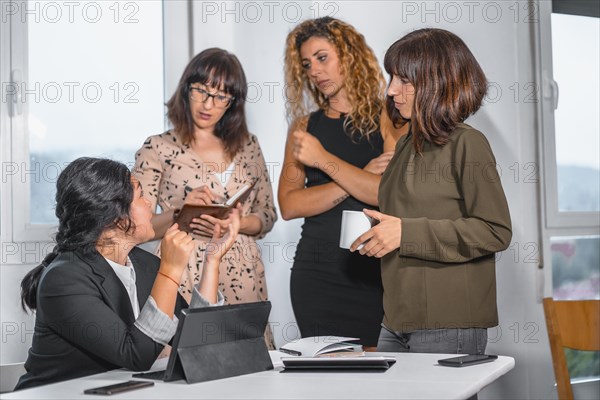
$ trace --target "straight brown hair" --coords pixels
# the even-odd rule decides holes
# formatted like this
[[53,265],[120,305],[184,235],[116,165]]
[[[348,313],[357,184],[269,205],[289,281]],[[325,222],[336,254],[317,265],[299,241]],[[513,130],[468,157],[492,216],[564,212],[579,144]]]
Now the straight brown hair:
[[447,144],[449,136],[459,124],[479,109],[487,91],[487,79],[479,64],[464,42],[457,35],[445,30],[428,28],[413,31],[397,41],[387,50],[384,60],[384,67],[387,72],[411,83],[415,90],[415,97],[410,121],[403,118],[394,106],[393,98],[388,96],[386,103],[386,108],[395,126],[400,127],[409,122],[415,149],[420,154],[423,140],[440,145]]

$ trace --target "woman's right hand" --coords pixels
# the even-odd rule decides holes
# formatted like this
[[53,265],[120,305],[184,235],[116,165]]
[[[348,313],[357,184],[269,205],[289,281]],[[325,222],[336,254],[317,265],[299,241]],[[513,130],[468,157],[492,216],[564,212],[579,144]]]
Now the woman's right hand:
[[365,244],[358,252],[363,255],[380,258],[400,247],[402,239],[402,219],[393,216],[384,214],[375,210],[363,209],[364,214],[379,222],[374,226],[356,239],[351,245],[350,250],[352,252],[356,251],[361,244]]
[[166,232],[161,243],[161,256],[160,271],[178,280],[181,276],[188,263],[191,254],[195,247],[193,237],[184,231],[179,230],[178,224],[173,224]]
[[227,228],[222,228],[221,223],[214,224],[214,230],[212,239],[207,245],[205,254],[207,263],[212,263],[218,266],[222,258],[232,246],[236,239],[240,229],[241,211],[241,206],[239,203],[231,212],[228,218],[222,222],[227,225]]
[[326,166],[327,162],[325,160],[327,152],[317,138],[308,132],[301,130],[296,130],[291,134],[293,154],[295,159],[306,166],[323,170]]
[[213,192],[205,185],[203,185],[194,189],[188,193],[185,199],[184,204],[197,205],[201,205],[212,204],[216,198]]
[[394,154],[393,151],[383,153],[377,157],[373,159],[362,169],[373,174],[378,175],[382,175]]

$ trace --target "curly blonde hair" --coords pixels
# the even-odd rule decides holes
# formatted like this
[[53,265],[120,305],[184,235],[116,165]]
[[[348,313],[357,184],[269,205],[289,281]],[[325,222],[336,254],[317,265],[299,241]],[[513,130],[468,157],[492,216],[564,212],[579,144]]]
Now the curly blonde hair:
[[369,138],[370,134],[378,130],[380,115],[384,107],[386,82],[373,50],[367,45],[363,35],[358,32],[353,26],[329,16],[305,21],[300,24],[288,34],[286,41],[285,61],[286,99],[286,109],[289,122],[293,123],[300,120],[305,120],[306,116],[314,106],[324,109],[328,108],[328,100],[309,79],[302,65],[300,50],[302,44],[312,37],[321,37],[327,39],[335,46],[340,62],[340,71],[344,79],[344,85],[352,109],[345,121],[344,125],[351,135],[357,134]]

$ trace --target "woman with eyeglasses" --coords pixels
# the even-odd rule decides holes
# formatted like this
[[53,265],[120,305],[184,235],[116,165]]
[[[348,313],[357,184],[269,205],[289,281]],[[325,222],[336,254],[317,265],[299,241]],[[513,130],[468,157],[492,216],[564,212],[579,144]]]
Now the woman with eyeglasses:
[[[222,259],[219,278],[219,289],[224,295],[226,304],[233,304],[268,300],[264,267],[256,241],[271,230],[277,217],[270,180],[263,155],[256,136],[248,132],[244,110],[247,92],[247,83],[244,71],[237,57],[223,49],[211,48],[196,55],[185,68],[176,91],[167,104],[169,118],[173,126],[172,130],[148,138],[136,155],[135,175],[140,182],[153,211],[159,204],[161,212],[154,215],[152,219],[156,239],[161,239],[169,226],[173,223],[176,211],[186,204],[196,205],[223,203],[246,184],[256,182],[242,206],[239,234],[232,248]],[[180,283],[180,293],[189,300],[193,287],[201,278],[203,255],[216,223],[226,228],[230,222],[205,215],[194,219],[191,225],[196,246]],[[273,347],[271,336],[267,328],[266,337],[268,346]]]

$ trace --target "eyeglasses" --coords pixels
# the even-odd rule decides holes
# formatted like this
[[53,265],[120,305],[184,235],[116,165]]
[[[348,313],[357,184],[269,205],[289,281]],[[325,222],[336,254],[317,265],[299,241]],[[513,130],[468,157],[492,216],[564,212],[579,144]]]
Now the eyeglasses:
[[205,90],[204,89],[190,86],[190,99],[195,102],[200,102],[205,103],[210,98],[212,98],[214,106],[220,108],[225,108],[229,107],[235,98],[228,96],[216,94],[212,94]]

